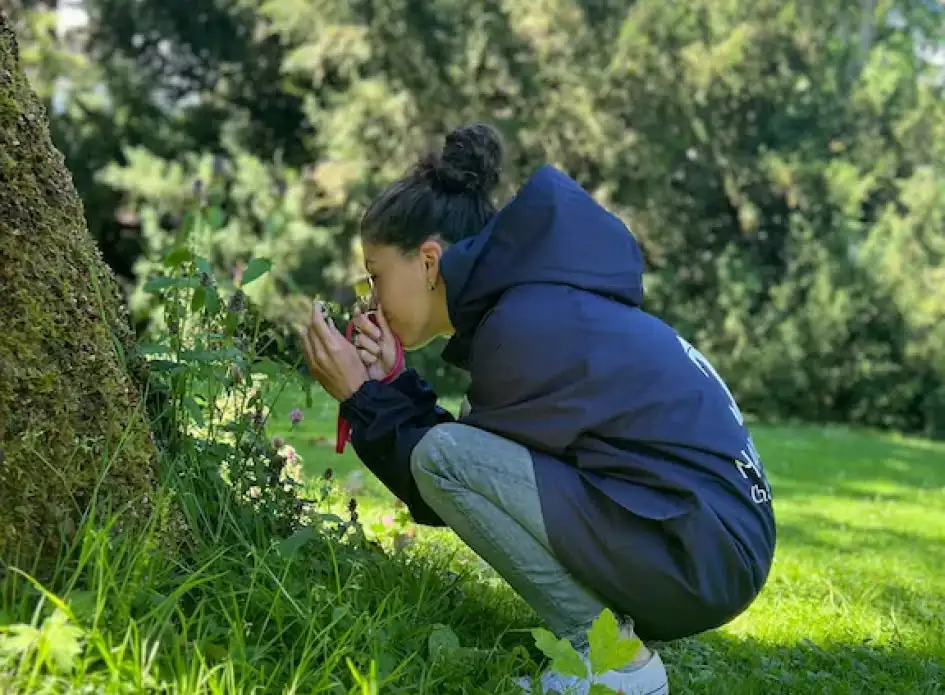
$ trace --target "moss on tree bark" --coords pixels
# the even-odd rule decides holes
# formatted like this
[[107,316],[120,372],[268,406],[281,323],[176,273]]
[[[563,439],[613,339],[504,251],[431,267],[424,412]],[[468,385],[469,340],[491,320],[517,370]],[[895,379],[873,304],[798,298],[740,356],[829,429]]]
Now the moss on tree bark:
[[121,290],[88,232],[82,206],[62,156],[51,142],[45,111],[21,70],[15,36],[7,19],[0,10],[0,562],[29,557],[53,558],[63,538],[71,535],[93,499],[124,507],[129,518],[147,518],[148,495],[155,481],[155,452],[139,392],[126,364],[134,338]]

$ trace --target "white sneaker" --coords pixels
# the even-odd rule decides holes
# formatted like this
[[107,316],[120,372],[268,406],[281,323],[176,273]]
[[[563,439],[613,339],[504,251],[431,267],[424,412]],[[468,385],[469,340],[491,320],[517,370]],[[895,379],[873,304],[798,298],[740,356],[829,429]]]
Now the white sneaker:
[[[669,685],[665,667],[658,653],[653,652],[649,660],[638,668],[626,671],[610,671],[590,681],[549,671],[541,676],[541,694],[570,695],[588,695],[592,683],[606,685],[620,695],[669,695]],[[525,693],[533,693],[530,679],[521,679],[517,683]]]

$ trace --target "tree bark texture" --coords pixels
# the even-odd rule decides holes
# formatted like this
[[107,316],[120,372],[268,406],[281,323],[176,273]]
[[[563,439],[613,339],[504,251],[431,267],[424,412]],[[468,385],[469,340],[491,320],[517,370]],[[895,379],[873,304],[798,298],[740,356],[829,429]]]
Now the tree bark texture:
[[122,518],[146,518],[155,479],[155,449],[138,389],[125,356],[131,356],[134,338],[121,289],[88,232],[82,206],[63,157],[51,141],[45,111],[20,68],[16,40],[9,21],[0,10],[0,573],[4,564],[54,557],[64,538],[69,539],[95,501],[95,508],[123,509]]

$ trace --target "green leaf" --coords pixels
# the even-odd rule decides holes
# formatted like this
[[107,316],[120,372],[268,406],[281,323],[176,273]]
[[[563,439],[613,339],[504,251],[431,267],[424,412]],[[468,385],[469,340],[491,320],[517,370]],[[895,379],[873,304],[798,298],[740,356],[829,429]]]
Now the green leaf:
[[204,306],[206,302],[206,287],[200,286],[194,292],[191,303],[191,312],[199,312]]
[[606,672],[623,668],[630,664],[642,645],[639,639],[628,639],[621,636],[619,626],[615,617],[611,610],[606,608],[594,622],[588,634],[590,649],[590,662],[591,670],[594,675],[600,675]]
[[94,620],[98,607],[98,597],[95,592],[86,590],[72,590],[64,599],[78,620],[90,623]]
[[148,280],[143,287],[143,291],[149,293],[154,293],[161,290],[171,288],[195,288],[199,286],[199,278],[191,277],[177,277],[157,276]]
[[203,412],[199,404],[191,397],[186,397],[183,402],[183,404],[190,413],[199,427],[205,427],[205,422]]
[[71,624],[67,616],[58,609],[44,622],[43,631],[45,640],[47,666],[56,673],[68,673],[72,671],[76,658],[82,651],[82,639],[85,633],[81,628]]
[[21,658],[27,655],[39,644],[41,637],[40,630],[30,625],[22,624],[15,624],[4,627],[0,633],[0,655]]
[[222,661],[226,659],[230,656],[229,650],[225,647],[208,640],[203,640],[199,645],[200,651],[214,661]]
[[173,351],[170,346],[159,344],[143,344],[137,347],[139,355],[147,356],[159,354],[169,354]]
[[228,312],[224,320],[224,326],[226,335],[231,336],[235,334],[238,324],[239,319],[238,314]]
[[260,258],[253,258],[249,263],[243,273],[241,286],[244,287],[271,270],[272,264],[271,260]]
[[459,638],[449,626],[442,624],[434,624],[432,631],[428,640],[428,646],[430,655],[435,655],[443,651],[447,653],[460,649],[461,645]]
[[68,673],[72,671],[76,657],[82,652],[82,640],[85,634],[83,629],[72,624],[66,614],[57,608],[43,623],[40,629],[24,624],[16,624],[0,629],[0,655],[12,656],[21,658],[34,653],[52,673]]
[[180,266],[192,259],[192,254],[189,248],[185,247],[176,247],[169,250],[169,251],[164,258],[164,266],[171,268],[175,268]]
[[157,372],[178,373],[185,370],[186,366],[178,362],[170,360],[151,360],[147,362],[151,370]]
[[215,316],[219,313],[221,305],[219,295],[216,289],[212,287],[207,289],[206,296],[206,311],[209,316]]
[[213,271],[212,267],[207,259],[199,256],[195,258],[195,263],[197,267],[198,271],[212,277],[213,275]]
[[213,229],[219,229],[223,226],[224,218],[224,214],[221,208],[217,206],[211,206],[206,213],[207,220]]
[[218,350],[191,350],[182,352],[180,356],[182,361],[189,362],[211,362],[238,359],[242,354],[238,348],[226,348]]
[[258,373],[265,374],[272,377],[279,377],[282,373],[282,368],[276,362],[269,358],[262,358],[253,363],[251,369],[251,373]]
[[335,514],[329,513],[319,513],[315,515],[321,522],[343,525],[345,522],[341,517]]
[[297,554],[300,549],[307,543],[316,538],[316,533],[311,527],[305,527],[300,529],[287,538],[283,539],[277,543],[277,547],[279,554],[286,558],[290,558]]
[[587,666],[569,641],[565,639],[558,639],[549,631],[542,628],[536,628],[531,631],[537,647],[552,661],[551,668],[560,674],[582,678],[587,678]]
[[618,691],[616,691],[609,687],[609,686],[598,683],[595,683],[590,686],[590,689],[587,695],[618,695]]

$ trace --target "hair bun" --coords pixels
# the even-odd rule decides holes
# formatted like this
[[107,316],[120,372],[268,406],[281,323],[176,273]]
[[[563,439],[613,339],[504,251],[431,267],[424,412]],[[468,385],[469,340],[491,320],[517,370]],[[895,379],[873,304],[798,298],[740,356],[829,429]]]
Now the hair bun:
[[488,196],[493,192],[499,182],[503,153],[503,146],[500,134],[493,126],[483,123],[475,123],[452,130],[446,137],[444,147],[433,172],[439,188],[448,193],[467,193]]

